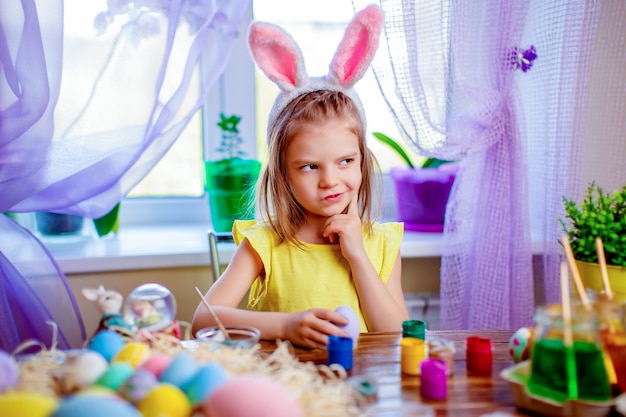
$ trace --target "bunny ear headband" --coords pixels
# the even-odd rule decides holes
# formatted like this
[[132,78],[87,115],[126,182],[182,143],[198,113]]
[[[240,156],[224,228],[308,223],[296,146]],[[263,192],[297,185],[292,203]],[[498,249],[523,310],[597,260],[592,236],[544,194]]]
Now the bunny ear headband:
[[269,116],[268,130],[272,126],[280,113],[292,100],[301,95],[312,91],[325,90],[341,91],[350,97],[356,104],[363,124],[366,124],[362,104],[353,87],[358,80],[362,78],[369,66],[377,49],[380,32],[383,24],[383,12],[378,6],[371,4],[356,14],[349,24],[330,64],[328,75],[321,77],[308,77],[301,50],[292,37],[279,26],[263,22],[256,22],[251,25],[249,33],[249,45],[252,56],[257,65],[271,81],[277,84],[280,90]]

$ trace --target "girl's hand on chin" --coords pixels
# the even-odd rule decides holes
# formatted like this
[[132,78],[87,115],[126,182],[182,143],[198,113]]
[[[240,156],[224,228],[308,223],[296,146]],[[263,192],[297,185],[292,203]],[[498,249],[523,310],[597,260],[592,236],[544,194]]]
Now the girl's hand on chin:
[[322,232],[323,236],[328,238],[333,243],[340,243],[343,256],[348,260],[352,255],[356,255],[358,251],[364,251],[361,220],[358,213],[357,195],[355,194],[348,206],[345,214],[337,214],[330,217],[325,222]]
[[286,323],[284,333],[284,338],[299,346],[311,348],[326,349],[329,335],[348,336],[346,332],[338,327],[347,324],[347,319],[342,315],[332,310],[314,308],[305,311],[289,314]]

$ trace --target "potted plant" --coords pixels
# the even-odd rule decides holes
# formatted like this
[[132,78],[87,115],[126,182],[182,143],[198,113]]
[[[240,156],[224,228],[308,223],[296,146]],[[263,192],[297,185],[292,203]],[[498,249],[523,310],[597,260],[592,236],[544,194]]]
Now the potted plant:
[[586,288],[601,292],[604,288],[599,267],[595,240],[598,236],[602,240],[612,292],[619,299],[626,300],[626,185],[620,190],[615,190],[611,193],[605,191],[593,181],[588,187],[581,204],[578,204],[570,198],[564,197],[565,218],[559,219],[563,229],[567,234],[581,277]]
[[60,235],[65,236],[81,234],[83,229],[83,218],[82,216],[49,212],[35,212],[35,218],[37,230],[41,235],[50,236],[55,236]]
[[421,168],[417,168],[413,161],[399,144],[395,140],[380,132],[373,132],[374,137],[394,150],[406,163],[406,167],[393,167],[389,172],[394,182],[398,214],[398,221],[404,222],[405,229],[422,232],[443,232],[445,213],[448,199],[458,168],[458,164],[453,164],[448,161],[435,158],[428,158],[422,163]]
[[[37,231],[42,235],[47,236],[75,236],[84,234],[84,217],[77,215],[49,212],[35,212],[35,222]],[[103,237],[113,233],[117,233],[119,226],[119,213],[120,203],[117,203],[110,212],[99,218],[94,218],[93,223],[98,237]]]
[[242,158],[246,154],[239,149],[244,140],[240,137],[238,126],[242,118],[236,115],[226,116],[223,112],[217,125],[221,131],[221,140],[217,151],[223,155],[222,159],[211,161],[205,161],[205,185],[208,195],[213,229],[218,232],[231,232],[234,219],[252,219],[254,215],[254,191],[261,166],[258,160]]

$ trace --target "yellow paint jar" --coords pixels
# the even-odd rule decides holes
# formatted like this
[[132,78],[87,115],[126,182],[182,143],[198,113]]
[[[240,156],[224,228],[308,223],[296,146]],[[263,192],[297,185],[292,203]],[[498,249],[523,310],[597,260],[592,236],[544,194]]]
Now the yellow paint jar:
[[403,337],[400,342],[401,350],[401,372],[410,375],[418,375],[421,362],[425,359],[426,350],[425,347],[425,341],[421,339],[409,337]]

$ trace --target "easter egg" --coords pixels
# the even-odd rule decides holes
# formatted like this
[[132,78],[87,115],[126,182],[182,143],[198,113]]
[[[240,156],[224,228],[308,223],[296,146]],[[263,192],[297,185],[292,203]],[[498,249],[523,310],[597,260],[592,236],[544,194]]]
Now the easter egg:
[[152,356],[140,365],[138,369],[146,370],[150,372],[155,375],[157,379],[160,379],[164,371],[169,365],[172,359],[169,355],[161,354],[157,353],[152,355]]
[[163,372],[160,379],[161,382],[168,383],[177,387],[182,387],[194,376],[198,369],[198,365],[194,357],[189,353],[183,351],[174,356],[168,367]]
[[149,371],[144,369],[139,369],[123,383],[119,390],[120,395],[132,403],[136,403],[146,396],[148,392],[158,384],[158,381],[155,375]]
[[360,333],[360,324],[359,319],[357,315],[352,308],[346,305],[340,305],[335,311],[348,319],[348,324],[344,326],[338,326],[348,333],[349,337],[353,339],[353,347],[356,347],[357,343]]
[[247,374],[232,378],[212,391],[205,401],[201,402],[200,411],[207,417],[304,417],[304,410],[295,395],[282,385],[266,376]]
[[16,386],[19,381],[20,377],[20,372],[17,364],[14,358],[4,351],[0,350],[0,394]]
[[107,370],[96,380],[95,384],[101,386],[108,388],[114,391],[118,391],[122,385],[135,371],[133,367],[126,362],[112,363]]
[[522,327],[515,332],[511,337],[509,341],[509,353],[515,363],[530,359],[530,354],[533,342],[533,334],[534,330],[532,328]]
[[217,387],[221,385],[228,380],[228,375],[224,369],[219,363],[211,362],[199,368],[195,374],[182,388],[192,405],[196,405],[202,401]]
[[109,363],[117,353],[125,346],[125,342],[121,335],[114,331],[110,330],[103,330],[94,335],[88,345],[88,349],[100,353]]
[[170,384],[161,383],[148,392],[149,393],[138,402],[137,408],[141,413],[143,417],[188,417],[191,413],[192,407],[189,401],[183,392],[177,387]]
[[58,407],[58,400],[54,397],[32,392],[11,391],[0,395],[0,417],[14,417],[18,416],[39,417],[48,417]]
[[141,417],[141,414],[129,403],[117,396],[117,399],[108,397],[84,395],[74,395],[63,400],[58,407],[50,417],[83,417],[87,416],[92,417]]
[[65,361],[59,367],[60,383],[60,387],[63,394],[71,393],[91,385],[108,369],[109,365],[107,361],[100,353],[90,350],[77,350],[69,352],[66,356]]
[[127,362],[134,368],[136,368],[150,357],[152,353],[150,348],[147,344],[139,342],[129,342],[115,355],[111,361],[111,363]]
[[115,399],[120,400],[117,392],[107,387],[102,386],[98,385],[92,385],[81,390],[74,394],[76,396],[98,396],[111,399]]

